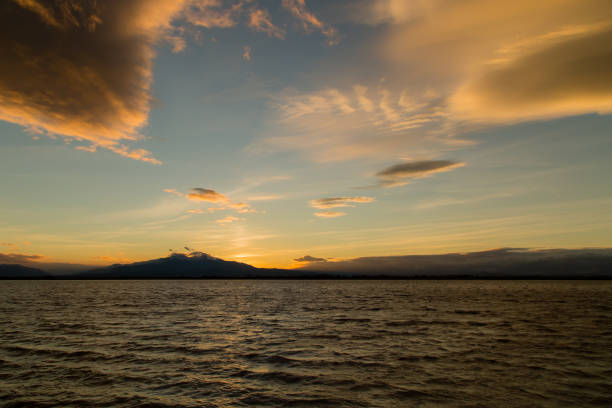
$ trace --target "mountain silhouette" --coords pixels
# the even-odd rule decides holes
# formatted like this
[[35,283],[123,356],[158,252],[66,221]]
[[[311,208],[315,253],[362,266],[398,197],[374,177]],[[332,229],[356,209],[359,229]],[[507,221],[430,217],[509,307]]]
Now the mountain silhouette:
[[189,254],[174,253],[167,257],[146,261],[127,264],[116,264],[83,272],[73,276],[77,278],[106,279],[124,279],[128,278],[138,279],[209,278],[289,278],[319,276],[319,274],[305,271],[276,269],[257,268],[248,264],[220,259],[201,252],[193,252]]
[[83,272],[77,276],[85,278],[195,278],[218,277],[253,277],[257,275],[258,269],[250,265],[232,261],[227,261],[202,253],[183,254],[175,253],[167,257],[128,264],[116,264]]
[[0,264],[0,279],[18,279],[43,278],[51,276],[42,270],[21,265],[17,264]]

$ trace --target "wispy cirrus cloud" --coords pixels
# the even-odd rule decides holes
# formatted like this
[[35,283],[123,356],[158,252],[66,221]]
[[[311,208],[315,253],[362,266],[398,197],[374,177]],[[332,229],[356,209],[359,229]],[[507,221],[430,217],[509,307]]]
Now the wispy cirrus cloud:
[[375,201],[375,198],[371,197],[363,196],[356,196],[352,197],[330,197],[312,200],[310,202],[310,206],[313,208],[322,209],[326,209],[340,207],[352,207],[357,203],[361,204],[364,203],[371,203]]
[[408,183],[410,179],[422,178],[431,176],[432,174],[451,171],[457,168],[465,166],[465,163],[446,160],[425,160],[423,161],[418,161],[402,163],[390,166],[376,173],[376,177],[379,178],[381,185],[387,187],[394,187],[404,185]]
[[3,62],[0,66],[0,120],[15,123],[36,131],[88,143],[83,148],[93,151],[98,147],[106,148],[122,156],[156,164],[162,163],[147,150],[128,146],[142,139],[139,130],[146,125],[151,102],[152,62],[154,54],[153,46],[170,27],[171,19],[183,8],[183,1],[161,0],[153,7],[144,0],[97,2],[82,0],[67,2],[30,1],[6,2],[0,15],[0,58]]
[[451,135],[445,136],[441,130],[446,121],[446,116],[434,94],[419,95],[407,89],[392,90],[383,83],[372,86],[357,84],[348,89],[329,88],[312,92],[285,91],[274,98],[274,106],[277,116],[270,124],[270,132],[250,146],[252,152],[296,151],[315,161],[322,162],[342,161],[389,155],[396,156],[398,152],[409,151],[414,155],[427,156],[440,149],[469,143]]

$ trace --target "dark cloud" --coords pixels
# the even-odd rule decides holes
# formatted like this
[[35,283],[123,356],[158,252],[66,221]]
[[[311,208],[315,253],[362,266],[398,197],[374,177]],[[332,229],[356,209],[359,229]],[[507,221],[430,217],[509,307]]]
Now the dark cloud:
[[316,262],[328,262],[328,260],[324,258],[321,258],[313,257],[309,255],[305,255],[305,256],[298,258],[294,259],[295,262],[307,262],[311,263]]
[[521,248],[503,248],[494,250],[466,253],[454,253],[438,255],[421,255],[366,257],[343,261],[319,263],[303,267],[311,271],[360,275],[383,275],[400,277],[429,276],[473,276],[486,277],[539,276],[612,276],[612,249],[566,249],[532,250]]
[[17,254],[13,253],[7,254],[0,253],[0,263],[4,263],[21,264],[35,262],[44,258],[40,255],[33,255]]
[[231,201],[227,197],[222,194],[215,191],[216,190],[201,188],[193,188],[190,193],[186,195],[187,198],[194,201],[203,201],[215,203],[228,203]]
[[0,114],[0,119],[22,125],[33,130],[89,142],[93,151],[97,147],[104,147],[124,156],[159,164],[145,149],[132,149],[125,144],[139,139],[138,129],[146,124],[151,100],[150,94],[153,46],[169,25],[171,18],[182,6],[182,1],[160,0],[153,5],[147,0],[21,0],[3,1],[0,7]]
[[447,160],[425,160],[423,161],[407,162],[394,165],[386,168],[376,174],[376,175],[380,180],[381,185],[390,187],[402,185],[407,183],[406,179],[426,177],[434,173],[450,171],[458,167],[464,166],[466,164]]

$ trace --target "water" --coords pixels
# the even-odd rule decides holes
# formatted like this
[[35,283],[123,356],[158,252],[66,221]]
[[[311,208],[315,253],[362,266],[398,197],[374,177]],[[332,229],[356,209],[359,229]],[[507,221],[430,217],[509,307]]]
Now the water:
[[456,281],[0,281],[0,406],[67,407],[113,406],[126,407],[347,406],[382,407],[414,406],[483,407],[517,407],[604,406],[612,404],[612,282]]

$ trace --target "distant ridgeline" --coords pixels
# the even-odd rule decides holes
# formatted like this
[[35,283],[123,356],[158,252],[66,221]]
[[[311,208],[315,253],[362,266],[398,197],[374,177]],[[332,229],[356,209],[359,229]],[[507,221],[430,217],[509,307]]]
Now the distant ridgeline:
[[223,260],[198,251],[187,254],[173,254],[164,258],[128,264],[118,264],[75,273],[45,272],[44,263],[38,268],[20,265],[0,265],[0,279],[189,279],[228,279],[237,278],[286,279],[334,279],[343,278],[376,279],[428,278],[445,279],[612,279],[612,249],[577,249],[532,250],[511,248],[504,248],[489,251],[435,255],[420,255],[369,257],[333,262],[320,258],[299,269],[290,270],[257,268],[248,264]]
[[42,270],[21,265],[17,264],[0,264],[0,279],[18,279],[23,278],[27,279],[40,278],[46,278],[50,276],[50,275]]

